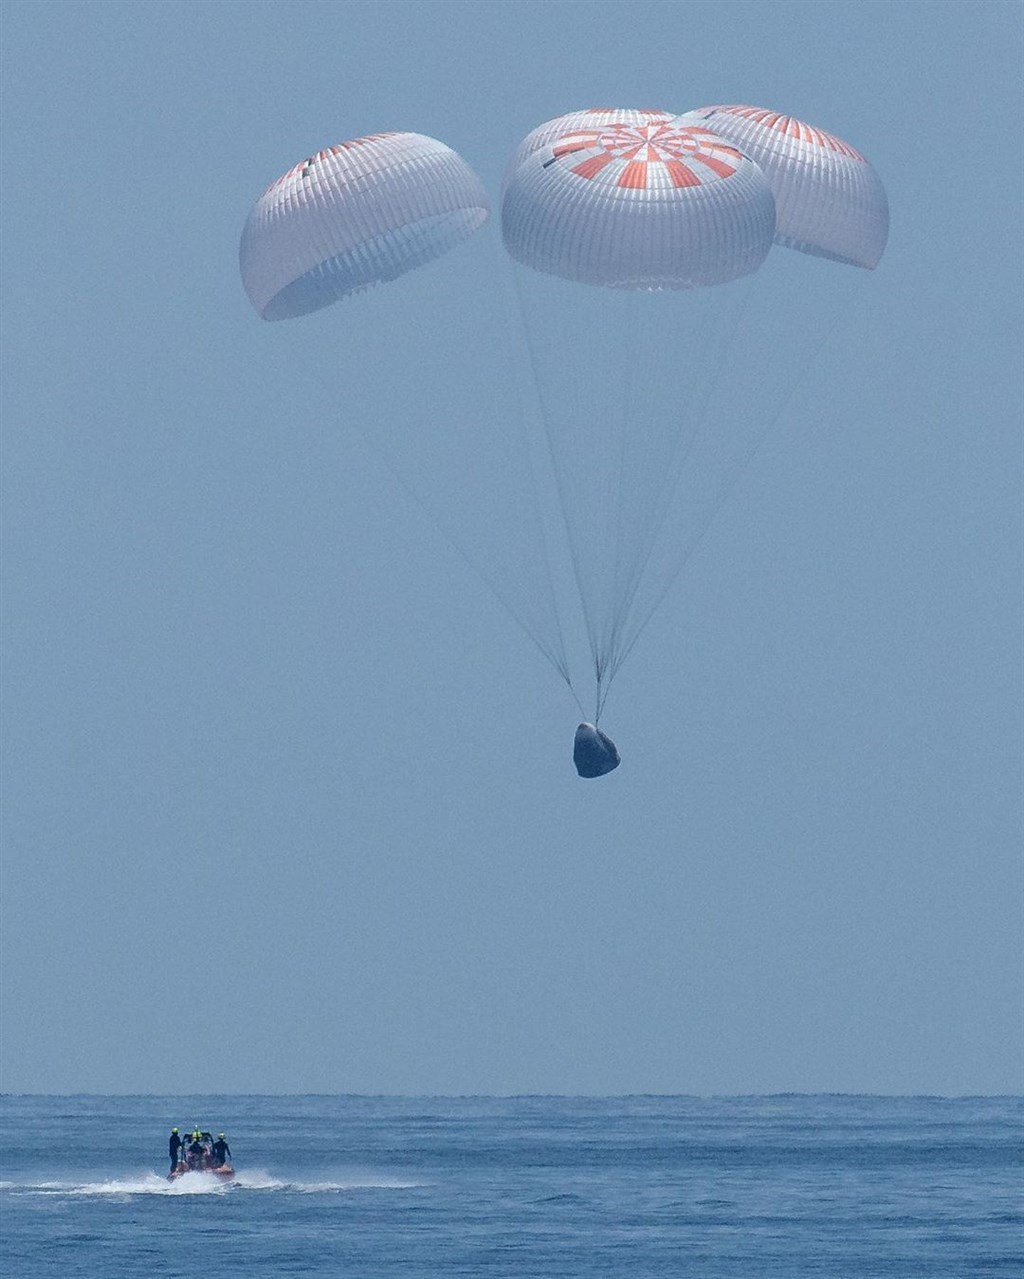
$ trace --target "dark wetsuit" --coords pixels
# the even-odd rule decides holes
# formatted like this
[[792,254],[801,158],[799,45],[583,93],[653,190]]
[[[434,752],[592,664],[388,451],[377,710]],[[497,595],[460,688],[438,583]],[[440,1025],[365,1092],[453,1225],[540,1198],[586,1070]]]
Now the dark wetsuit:
[[179,1153],[182,1143],[180,1138],[177,1132],[173,1132],[170,1137],[169,1144],[170,1171],[174,1172],[179,1161]]
[[221,1167],[231,1159],[230,1150],[227,1143],[223,1139],[219,1139],[213,1143],[213,1165],[215,1169]]

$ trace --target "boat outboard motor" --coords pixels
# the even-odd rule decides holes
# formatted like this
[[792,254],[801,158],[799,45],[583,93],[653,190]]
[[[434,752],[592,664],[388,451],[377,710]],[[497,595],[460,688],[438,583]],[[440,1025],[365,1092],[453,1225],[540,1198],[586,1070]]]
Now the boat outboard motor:
[[595,725],[585,722],[579,725],[575,733],[573,760],[579,776],[586,778],[595,778],[606,774],[617,768],[621,760],[615,743]]

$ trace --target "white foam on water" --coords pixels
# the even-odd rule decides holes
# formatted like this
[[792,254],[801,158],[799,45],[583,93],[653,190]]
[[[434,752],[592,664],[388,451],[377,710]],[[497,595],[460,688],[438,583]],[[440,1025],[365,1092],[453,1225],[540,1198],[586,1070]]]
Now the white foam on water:
[[233,1181],[237,1185],[246,1189],[259,1190],[281,1190],[287,1188],[288,1183],[272,1177],[266,1170],[250,1169],[243,1172],[236,1171]]
[[16,1188],[35,1192],[73,1196],[108,1196],[161,1195],[180,1196],[226,1193],[230,1187],[220,1178],[211,1173],[191,1173],[173,1182],[153,1172],[149,1172],[132,1177],[111,1179],[103,1181],[83,1183],[63,1182],[46,1182],[20,1186]]
[[294,1182],[277,1179],[264,1169],[236,1173],[235,1178],[225,1179],[213,1173],[199,1172],[188,1173],[172,1182],[157,1173],[149,1172],[130,1177],[83,1183],[58,1181],[35,1183],[1,1182],[0,1188],[40,1194],[82,1197],[120,1197],[144,1195],[172,1196],[223,1195],[234,1189],[256,1191],[283,1191],[293,1193],[339,1193],[369,1189],[411,1189],[423,1184],[391,1178],[354,1176],[341,1181]]

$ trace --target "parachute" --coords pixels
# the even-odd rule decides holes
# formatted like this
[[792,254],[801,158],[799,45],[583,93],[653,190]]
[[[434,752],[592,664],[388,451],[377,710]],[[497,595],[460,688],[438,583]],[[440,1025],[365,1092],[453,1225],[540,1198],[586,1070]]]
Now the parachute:
[[489,203],[478,178],[454,151],[432,138],[406,131],[371,135],[334,145],[300,162],[274,182],[255,203],[243,231],[239,255],[243,285],[257,313],[266,320],[292,318],[321,309],[345,296],[396,278],[442,254],[478,229],[488,217]]
[[[701,126],[683,127],[674,120],[644,121],[623,110],[609,123],[580,123],[574,114],[542,126],[505,189],[501,214],[503,242],[510,257],[528,271],[517,274],[540,405],[589,646],[596,694],[594,724],[598,724],[606,693],[633,639],[629,620],[705,399],[722,373],[722,355],[739,296],[722,287],[757,272],[772,245],[775,228],[774,200],[763,172],[738,149]],[[716,294],[704,303],[689,295]],[[546,285],[534,273],[553,278]]]
[[690,289],[728,282],[756,270],[770,250],[775,228],[774,201],[763,173],[737,149],[703,128],[681,128],[662,122],[651,124],[614,124],[560,129],[520,164],[506,187],[502,207],[502,232],[510,256],[534,269],[579,282],[634,290]]
[[776,243],[812,255],[820,256],[842,263],[873,269],[881,258],[887,240],[889,221],[887,198],[881,182],[870,163],[844,140],[792,117],[758,107],[733,105],[705,107],[687,113],[680,120],[706,126],[744,151],[765,174],[776,203]]
[[[373,382],[378,424],[395,423],[381,454],[516,619],[571,690],[584,716],[574,739],[573,759],[580,777],[600,777],[619,766],[619,750],[598,726],[612,682],[826,335],[834,281],[836,263],[873,268],[884,250],[889,222],[884,188],[868,162],[843,140],[790,117],[752,107],[724,106],[688,112],[603,108],[566,113],[535,128],[517,145],[505,170],[501,203],[501,259],[461,274],[451,259],[433,282],[438,350],[422,398],[438,407],[415,425],[387,411],[388,379]],[[257,199],[243,231],[239,254],[243,285],[256,312],[267,321],[298,317],[411,272],[473,236],[488,218],[488,196],[467,163],[443,143],[416,133],[381,133],[331,146],[291,168]],[[499,390],[491,417],[439,403],[478,371],[484,333],[467,333],[456,291],[444,312],[445,288],[489,288],[492,275],[506,274],[521,333],[504,336],[521,399],[507,416],[521,421],[521,439],[505,427]],[[466,491],[464,452],[485,439],[509,451],[493,494]],[[513,566],[510,554],[527,543],[528,503],[535,504],[544,552]],[[491,544],[452,524],[457,504],[477,521],[505,529]],[[423,313],[406,317],[400,298],[377,322],[423,327]],[[429,491],[441,468],[456,480],[449,495]],[[531,499],[513,498],[513,471],[529,478]],[[778,255],[772,244],[801,252]]]

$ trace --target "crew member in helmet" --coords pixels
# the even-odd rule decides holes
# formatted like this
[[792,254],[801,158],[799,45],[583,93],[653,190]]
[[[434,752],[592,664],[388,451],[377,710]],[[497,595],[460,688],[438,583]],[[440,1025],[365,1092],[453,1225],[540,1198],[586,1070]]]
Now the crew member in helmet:
[[175,1172],[180,1158],[179,1154],[182,1144],[177,1127],[173,1127],[171,1131],[169,1143],[170,1173]]
[[218,1136],[212,1147],[213,1165],[214,1169],[222,1167],[230,1161],[231,1155],[230,1149],[222,1131]]
[[202,1140],[202,1132],[197,1128],[192,1132],[189,1144],[187,1148],[187,1160],[190,1168],[199,1170],[202,1166],[202,1159],[204,1151]]

